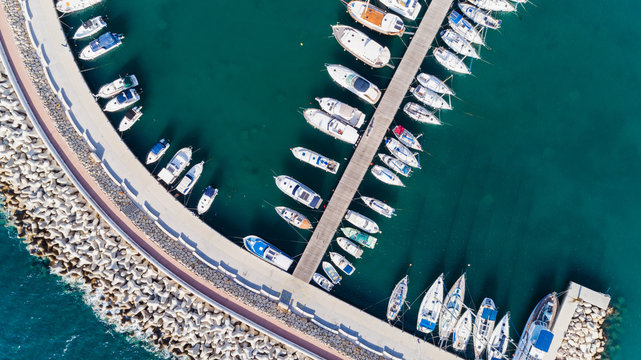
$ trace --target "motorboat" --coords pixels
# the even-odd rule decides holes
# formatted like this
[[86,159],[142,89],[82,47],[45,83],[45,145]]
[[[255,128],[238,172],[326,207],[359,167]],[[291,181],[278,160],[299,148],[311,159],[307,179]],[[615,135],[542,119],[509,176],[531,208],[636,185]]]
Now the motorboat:
[[394,321],[397,317],[401,310],[406,298],[408,290],[408,275],[405,275],[396,285],[392,293],[388,302],[386,317],[389,322]]
[[466,277],[465,272],[455,283],[448,293],[444,301],[439,321],[439,337],[443,343],[447,341],[454,330],[464,305],[464,301]]
[[554,335],[550,330],[555,321],[558,308],[558,301],[556,293],[551,293],[546,296],[538,303],[528,319],[514,354],[513,360],[540,360],[545,358],[553,339]]
[[363,249],[348,239],[343,237],[337,237],[336,241],[341,248],[342,249],[349,254],[355,257],[356,258],[361,258],[361,257],[363,253]]
[[295,200],[313,209],[318,209],[322,203],[322,198],[316,193],[298,181],[286,175],[281,175],[274,178],[277,186],[281,191]]
[[323,261],[321,265],[323,270],[334,285],[339,284],[342,279],[342,278],[338,272],[333,266],[333,265],[326,261]]
[[365,205],[379,214],[389,218],[396,215],[394,208],[377,199],[371,197],[361,196],[361,199]]
[[430,287],[426,293],[422,301],[418,312],[417,325],[417,330],[423,333],[428,334],[432,332],[436,327],[441,311],[443,302],[444,292],[444,282],[443,280],[444,276],[442,273]]
[[421,9],[421,5],[418,0],[380,0],[381,3],[391,10],[404,17],[410,20],[415,20],[417,17]]
[[402,161],[395,157],[385,154],[379,153],[378,156],[384,164],[397,173],[403,176],[408,177],[410,176],[412,171],[411,167],[406,164]]
[[427,88],[422,85],[419,85],[415,87],[410,87],[410,90],[416,99],[429,106],[433,108],[438,109],[451,110],[452,108],[451,104],[448,102],[441,96],[435,92]]
[[299,160],[321,169],[332,174],[336,174],[340,165],[339,163],[335,161],[317,153],[308,149],[301,147],[296,147],[291,149],[290,149],[295,157]]
[[490,29],[498,29],[502,22],[502,20],[498,20],[493,17],[488,13],[471,4],[463,2],[459,2],[458,5],[459,8],[463,13],[466,16],[477,24]]
[[218,189],[211,186],[208,186],[203,193],[198,202],[197,207],[197,211],[198,215],[202,215],[209,210],[215,199],[218,194]]
[[101,2],[103,0],[59,0],[56,4],[56,8],[59,12],[66,13],[70,13],[80,11],[95,5]]
[[76,40],[82,39],[94,35],[107,26],[107,25],[102,16],[97,16],[86,21],[82,23],[82,24],[76,31],[73,36],[73,39]]
[[334,252],[329,252],[330,258],[336,267],[342,271],[347,275],[351,275],[355,272],[355,268],[345,257],[338,253]]
[[136,75],[126,75],[115,80],[102,86],[99,90],[97,95],[98,97],[107,99],[117,95],[123,91],[134,87],[139,85]]
[[146,159],[146,165],[151,164],[159,160],[166,152],[170,146],[170,143],[164,139],[160,139],[158,143],[155,144],[149,152]]
[[296,227],[301,229],[308,230],[312,229],[313,227],[309,219],[299,212],[284,206],[274,207],[278,215],[282,218],[288,223]]
[[473,334],[473,341],[475,356],[476,359],[480,359],[483,353],[487,347],[495,325],[497,313],[496,307],[492,299],[486,297],[482,302],[476,316]]
[[451,29],[447,29],[442,31],[441,31],[440,35],[444,42],[455,52],[465,57],[469,57],[479,59],[481,58],[475,48],[462,36],[456,32]]
[[450,26],[455,32],[459,34],[463,37],[468,41],[475,44],[484,45],[484,41],[482,36],[480,32],[461,14],[457,10],[452,10],[448,17],[448,22]]
[[317,129],[337,139],[351,144],[355,144],[359,137],[358,131],[354,128],[333,117],[321,110],[317,109],[306,109],[303,114],[308,123]]
[[192,167],[185,175],[177,185],[176,190],[180,193],[184,195],[188,195],[192,190],[195,184],[200,177],[204,166],[204,161],[201,161]]
[[405,186],[397,175],[395,175],[392,171],[387,168],[383,166],[378,165],[374,165],[371,170],[372,175],[379,180],[387,184],[392,185],[398,186],[405,187]]
[[499,322],[494,329],[489,340],[487,347],[487,360],[499,360],[504,358],[510,341],[509,334],[510,324],[510,313],[508,312]]
[[418,140],[418,137],[414,136],[411,132],[400,125],[396,125],[392,130],[392,132],[401,143],[407,147],[419,151],[423,151],[422,147]]
[[140,96],[135,89],[128,89],[118,95],[114,98],[109,101],[105,106],[103,110],[109,112],[113,112],[121,110],[126,108],[134,104],[140,100]]
[[434,49],[433,53],[437,61],[443,66],[449,70],[461,74],[471,74],[470,70],[465,64],[462,59],[458,58],[455,54],[446,49],[442,47],[437,47],[439,48]]
[[357,129],[364,125],[366,115],[358,109],[332,98],[326,97],[321,98],[317,97],[315,99],[319,104],[322,110],[334,117]]
[[142,106],[136,106],[126,112],[118,127],[118,131],[123,132],[131,128],[140,118],[143,114],[141,110],[142,110]]
[[390,50],[386,47],[385,48],[362,32],[352,27],[344,25],[332,25],[332,31],[333,35],[341,46],[357,58],[373,68],[380,68],[385,66],[389,63],[391,56]]
[[82,50],[79,55],[79,58],[83,60],[92,60],[116,48],[122,44],[123,35],[110,32],[108,32],[101,35],[96,39],[92,41],[86,46]]
[[454,350],[464,352],[466,348],[473,329],[473,323],[472,314],[471,310],[467,309],[459,319],[456,325],[455,329],[453,333],[453,342],[452,346]]
[[417,121],[428,124],[435,125],[442,125],[442,123],[439,118],[438,118],[431,112],[420,105],[416,103],[412,102],[407,102],[403,108],[403,111],[411,118]]
[[350,227],[344,227],[340,229],[344,235],[348,238],[365,247],[372,249],[374,249],[377,242],[377,238]]
[[318,273],[314,273],[312,277],[312,280],[319,286],[326,291],[329,292],[333,289],[334,284],[328,279],[324,276]]
[[415,168],[419,168],[421,167],[419,162],[415,155],[411,151],[411,150],[402,144],[395,138],[386,138],[384,142],[386,147],[390,153],[403,162],[408,165]]
[[478,7],[478,8],[490,11],[495,11],[512,12],[516,10],[516,9],[509,1],[505,0],[467,0],[472,4]]
[[254,255],[263,260],[285,271],[288,271],[294,260],[280,250],[258,236],[250,235],[243,238],[244,245],[247,250]]
[[181,149],[176,153],[165,167],[159,172],[158,177],[159,179],[169,185],[173,183],[177,178],[185,169],[189,164],[191,160],[192,152],[192,147],[186,147]]
[[357,212],[349,209],[344,217],[348,222],[364,231],[372,234],[380,232],[379,226],[374,221],[363,215]]
[[441,80],[437,77],[433,75],[425,73],[419,73],[417,76],[417,80],[420,84],[429,89],[437,93],[448,95],[455,95],[454,91]]
[[337,84],[358,96],[358,97],[371,104],[376,104],[379,100],[382,94],[382,93],[378,87],[352,70],[344,66],[337,64],[326,64],[326,68],[331,77]]
[[357,22],[370,29],[385,35],[395,35],[402,36],[405,30],[405,26],[402,19],[397,15],[389,13],[365,1],[354,0],[347,4],[347,9],[350,16]]

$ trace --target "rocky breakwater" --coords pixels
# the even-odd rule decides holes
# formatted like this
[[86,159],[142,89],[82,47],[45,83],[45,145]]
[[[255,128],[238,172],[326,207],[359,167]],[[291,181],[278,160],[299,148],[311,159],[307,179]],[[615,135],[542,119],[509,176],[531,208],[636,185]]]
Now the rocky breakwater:
[[578,304],[560,348],[557,353],[557,359],[576,360],[580,360],[601,359],[606,347],[606,336],[603,329],[603,325],[607,317],[612,314],[613,309],[604,310],[583,301]]

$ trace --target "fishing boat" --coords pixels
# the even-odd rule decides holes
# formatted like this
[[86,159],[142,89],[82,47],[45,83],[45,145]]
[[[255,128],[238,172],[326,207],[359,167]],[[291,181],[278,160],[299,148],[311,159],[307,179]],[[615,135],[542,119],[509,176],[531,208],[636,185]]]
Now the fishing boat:
[[387,184],[392,185],[398,186],[405,187],[405,186],[398,176],[393,173],[392,171],[385,167],[378,165],[374,165],[371,170],[372,175],[379,180]]
[[372,249],[376,246],[377,238],[350,227],[344,227],[340,229],[344,235],[348,238],[365,247]]
[[386,154],[379,153],[378,156],[384,164],[394,171],[398,174],[403,175],[401,176],[410,177],[412,169],[406,164],[397,158]]
[[317,153],[308,149],[301,147],[296,147],[291,149],[290,149],[295,157],[299,160],[321,169],[332,174],[336,174],[340,165],[339,163],[335,161]]
[[395,209],[392,207],[377,199],[370,197],[362,196],[360,197],[364,204],[368,206],[368,207],[381,215],[386,216],[384,217],[390,218],[395,215]]
[[355,144],[359,137],[358,131],[354,128],[344,123],[321,110],[317,109],[306,109],[303,114],[308,123],[317,129],[337,139],[351,144]]
[[245,248],[251,253],[261,259],[285,271],[288,271],[294,260],[280,250],[258,236],[250,235],[243,238]]
[[90,7],[97,4],[103,0],[59,0],[56,4],[56,9],[63,13],[70,13],[80,11]]
[[209,210],[215,199],[218,194],[218,189],[211,186],[208,186],[203,193],[199,200],[197,207],[197,211],[198,215],[202,215]]
[[185,175],[177,185],[176,190],[180,193],[184,195],[188,195],[192,191],[193,187],[201,175],[204,165],[204,160],[192,167]]
[[418,142],[418,138],[409,131],[402,126],[397,124],[392,130],[393,133],[400,142],[407,147],[419,151],[423,151],[422,145]]
[[344,66],[337,64],[326,64],[326,68],[331,77],[337,84],[358,96],[358,97],[371,104],[376,104],[379,100],[382,94],[378,87],[352,70]]
[[166,152],[170,146],[170,143],[164,139],[160,139],[158,143],[155,144],[149,152],[146,159],[146,163],[147,165],[155,162],[159,160]]
[[551,293],[546,296],[538,303],[528,319],[514,354],[513,360],[541,360],[546,356],[554,336],[551,329],[557,314],[558,304],[557,293]]
[[421,85],[416,86],[418,87],[411,87],[410,90],[416,99],[429,106],[436,109],[440,109],[451,110],[452,108],[451,104],[446,101],[445,99],[435,92]]
[[468,41],[475,44],[484,45],[484,40],[480,33],[465,17],[455,10],[452,10],[448,17],[448,22],[450,26],[455,32],[459,34],[463,37]]
[[473,334],[473,340],[475,356],[476,359],[480,359],[483,353],[487,347],[495,325],[497,313],[496,307],[492,299],[486,297],[482,302],[476,317]]
[[92,41],[86,46],[82,50],[79,55],[79,58],[83,60],[92,60],[116,48],[122,44],[123,35],[110,32],[108,32],[101,35],[96,39]]
[[422,301],[418,312],[417,325],[417,330],[423,333],[428,334],[432,332],[436,327],[441,311],[443,302],[444,290],[443,274],[441,274],[431,286],[426,293]]
[[316,193],[298,181],[285,175],[274,177],[277,186],[281,191],[295,200],[313,209],[318,209],[323,201],[321,197]]
[[411,118],[417,121],[428,124],[435,125],[442,125],[442,122],[431,112],[420,105],[412,102],[407,102],[403,108],[403,111]]
[[487,28],[494,29],[498,29],[503,21],[494,18],[488,13],[484,11],[473,5],[459,1],[458,6],[462,13],[477,24]]
[[135,75],[126,75],[115,80],[102,86],[99,90],[97,96],[105,99],[110,98],[114,96],[127,89],[132,88],[139,85],[138,81]]
[[468,308],[458,321],[454,330],[453,335],[453,343],[452,347],[457,351],[464,352],[467,346],[470,337],[472,333],[473,327],[472,313]]
[[165,167],[158,173],[158,178],[167,184],[172,184],[182,172],[189,164],[191,160],[192,152],[192,147],[186,147],[181,149],[176,153]]
[[73,36],[73,40],[77,40],[92,36],[107,26],[107,25],[102,16],[97,16],[86,21],[82,23],[82,24],[76,31]]
[[363,215],[357,212],[352,210],[348,210],[344,218],[350,223],[355,226],[362,230],[372,234],[381,232],[378,226],[374,221]]
[[417,78],[418,82],[425,87],[437,93],[449,95],[455,95],[454,91],[449,87],[445,83],[445,82],[441,80],[437,77],[433,75],[425,73],[418,73]]
[[366,117],[364,113],[356,108],[355,108],[335,99],[327,97],[320,98],[316,97],[315,99],[319,104],[322,110],[328,113],[333,117],[337,118],[345,123],[358,129],[363,125]]
[[336,241],[341,248],[342,249],[349,254],[355,257],[356,258],[361,258],[361,257],[363,253],[363,249],[351,241],[346,238],[342,237],[337,237]]
[[333,289],[334,284],[328,279],[322,275],[318,273],[314,273],[312,277],[312,280],[323,289],[329,292]]
[[442,47],[437,47],[439,48],[434,49],[433,53],[437,61],[443,66],[449,70],[457,73],[464,74],[471,74],[469,69],[461,59],[454,54],[448,50]]
[[410,20],[414,20],[416,19],[421,8],[421,4],[416,0],[380,0],[386,7],[393,11]]
[[408,289],[408,275],[404,275],[406,276],[398,282],[395,287],[390,297],[388,304],[387,311],[386,315],[389,322],[394,321],[400,312],[405,301],[407,295]]
[[279,206],[274,208],[278,215],[282,218],[288,223],[296,227],[301,229],[308,230],[312,229],[313,227],[310,221],[301,213],[287,207]]
[[455,283],[448,293],[444,301],[442,310],[439,321],[439,337],[442,342],[447,341],[454,330],[458,319],[461,313],[464,303],[466,275],[464,273]]
[[509,335],[509,331],[510,313],[508,312],[499,322],[494,329],[488,343],[487,348],[487,360],[499,360],[504,358],[510,341]]
[[495,11],[512,12],[516,10],[514,6],[506,0],[467,0],[472,4],[478,7],[478,8],[490,11]]
[[119,124],[118,131],[123,132],[131,128],[140,118],[143,114],[141,110],[142,110],[142,106],[136,106],[126,112],[123,118]]
[[339,284],[342,279],[342,278],[335,268],[328,262],[323,260],[322,265],[323,270],[334,285]]
[[128,89],[118,95],[114,98],[109,101],[105,106],[103,110],[109,112],[113,112],[121,110],[126,108],[134,104],[140,100],[140,96],[135,89]]
[[332,31],[333,35],[342,47],[357,58],[373,68],[380,68],[386,66],[391,58],[391,54],[388,48],[382,46],[362,32],[352,27],[344,25],[332,25]]
[[388,13],[368,2],[355,0],[348,3],[347,8],[349,15],[357,22],[370,29],[385,35],[395,35],[402,36],[405,30],[405,26],[402,19],[398,16],[394,14]]
[[343,256],[342,255],[335,252],[329,252],[330,258],[333,263],[342,271],[347,275],[351,275],[355,272],[355,267]]
[[447,29],[442,31],[441,31],[440,35],[444,42],[455,52],[465,57],[470,57],[480,59],[479,55],[475,48],[462,36],[456,32],[451,29]]
[[415,155],[411,151],[411,150],[402,144],[395,138],[385,138],[385,145],[388,150],[393,155],[406,164],[412,167],[417,168],[421,167],[419,162]]

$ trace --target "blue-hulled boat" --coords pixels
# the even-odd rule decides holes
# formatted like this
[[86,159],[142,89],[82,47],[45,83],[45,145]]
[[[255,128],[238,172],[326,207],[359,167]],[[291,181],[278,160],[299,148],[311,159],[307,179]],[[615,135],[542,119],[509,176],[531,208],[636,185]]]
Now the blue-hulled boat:
[[250,235],[243,238],[245,248],[254,255],[275,266],[287,272],[293,263],[293,259],[288,256],[280,250],[275,247],[261,238],[253,235]]
[[342,278],[335,268],[328,262],[327,261],[323,261],[322,263],[322,267],[324,271],[329,278],[331,280],[333,284],[339,284],[342,279]]

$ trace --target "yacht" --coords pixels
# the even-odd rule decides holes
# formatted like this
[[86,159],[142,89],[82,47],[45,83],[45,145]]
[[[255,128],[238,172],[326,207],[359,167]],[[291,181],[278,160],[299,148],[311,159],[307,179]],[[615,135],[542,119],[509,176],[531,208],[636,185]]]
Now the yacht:
[[286,175],[282,175],[274,178],[277,186],[281,191],[295,200],[313,209],[318,209],[323,201],[321,197],[316,193],[298,181]]
[[472,333],[473,325],[472,314],[471,310],[467,309],[458,321],[454,330],[453,335],[453,349],[460,352],[464,352],[467,346],[470,337]]
[[421,5],[418,0],[380,0],[386,7],[400,15],[410,20],[415,20],[417,17],[421,9]]
[[121,93],[117,96],[109,101],[105,106],[103,110],[109,112],[113,112],[121,110],[126,108],[134,104],[140,100],[140,96],[135,89],[128,89]]
[[510,321],[510,313],[508,312],[499,322],[494,329],[487,345],[487,360],[499,360],[504,358],[510,341],[509,335]]
[[366,206],[383,216],[390,218],[396,215],[394,208],[377,199],[371,197],[361,196],[360,198]]
[[66,13],[70,13],[80,11],[95,5],[101,2],[103,0],[58,0],[56,4],[56,8],[59,12]]
[[123,35],[109,32],[108,32],[101,35],[96,39],[92,41],[86,46],[82,50],[79,55],[79,58],[83,60],[92,60],[116,48],[122,44]]
[[140,118],[143,114],[141,110],[142,110],[142,106],[136,106],[126,112],[118,127],[118,131],[123,132],[131,128]]
[[470,70],[461,59],[454,54],[448,50],[442,47],[437,47],[439,48],[434,49],[433,53],[437,61],[443,66],[449,70],[461,74],[471,74]]
[[448,22],[451,28],[456,32],[462,36],[468,41],[475,44],[484,45],[483,39],[481,35],[471,23],[462,15],[455,10],[452,10],[448,17]]
[[197,207],[197,211],[198,215],[202,215],[209,210],[215,199],[218,194],[218,189],[211,186],[208,186],[203,193],[198,203]]
[[253,235],[250,235],[243,238],[245,248],[251,253],[261,259],[285,271],[288,271],[294,260],[288,256],[283,252],[261,238]]
[[446,101],[445,99],[435,92],[427,88],[422,85],[418,85],[416,88],[410,87],[410,90],[416,99],[431,107],[436,109],[440,109],[451,110],[452,108],[451,104]]
[[285,220],[288,223],[298,228],[306,230],[311,230],[313,227],[309,219],[299,212],[296,211],[287,207],[279,206],[274,208],[279,216]]
[[419,151],[423,151],[423,149],[416,136],[415,136],[401,125],[396,125],[392,130],[392,132],[401,143],[407,147]]
[[192,190],[195,184],[201,175],[204,165],[204,160],[192,167],[185,175],[177,185],[176,190],[180,193],[184,195],[188,195]]
[[365,114],[361,111],[344,103],[332,98],[326,97],[320,98],[318,97],[314,99],[319,103],[322,110],[334,117],[344,122],[349,125],[358,129],[364,124],[365,118]]
[[442,31],[441,31],[440,35],[444,42],[455,52],[465,57],[469,57],[479,59],[481,58],[475,48],[462,36],[456,32],[451,29],[447,29]]
[[363,249],[351,241],[346,238],[342,237],[338,237],[336,240],[338,244],[344,251],[353,256],[356,258],[361,258],[361,257],[363,253]]
[[355,267],[343,256],[337,253],[333,252],[329,252],[329,255],[331,260],[336,266],[337,267],[347,275],[351,275],[355,272]]
[[431,286],[426,293],[421,303],[418,313],[417,326],[417,330],[423,333],[428,334],[432,332],[436,327],[442,308],[444,292],[444,282],[443,280],[444,276],[442,273]]
[[513,360],[541,360],[545,358],[555,334],[550,331],[556,317],[558,306],[557,293],[551,293],[544,297],[537,305],[529,317],[514,354]]
[[107,25],[102,16],[98,16],[86,21],[82,23],[82,24],[76,31],[73,36],[73,39],[76,40],[82,39],[94,35],[107,26]]
[[382,46],[362,32],[352,27],[344,25],[332,25],[332,31],[333,35],[341,46],[357,58],[373,68],[380,68],[386,66],[391,58],[391,54],[388,48]]
[[342,233],[348,238],[357,243],[368,248],[373,249],[377,242],[377,238],[350,227],[341,228]]
[[425,73],[421,73],[417,75],[417,81],[423,86],[437,93],[449,95],[455,95],[454,91],[449,87],[445,83],[445,82],[441,80],[437,77],[433,75]]
[[379,100],[382,94],[378,87],[352,70],[344,66],[336,64],[326,64],[326,68],[331,77],[337,84],[358,96],[358,97],[371,104],[376,104]]
[[404,146],[399,141],[394,138],[385,138],[385,145],[389,152],[403,162],[408,165],[415,168],[419,168],[421,167],[419,162],[415,155],[411,151],[411,150]]
[[478,312],[476,316],[476,320],[474,325],[473,340],[474,350],[476,359],[480,359],[483,353],[487,347],[494,328],[497,314],[496,306],[491,298],[485,298],[482,302]]
[[381,232],[378,226],[374,221],[363,215],[357,212],[350,210],[349,209],[344,217],[348,222],[364,231],[372,234]]
[[405,187],[405,186],[397,175],[395,175],[392,171],[385,167],[378,165],[374,165],[371,170],[372,175],[379,180],[387,184],[392,185],[398,186]]
[[192,152],[192,147],[186,147],[181,149],[176,153],[165,167],[158,173],[158,178],[167,184],[172,184],[177,178],[185,169],[189,164],[191,160]]
[[115,80],[102,86],[99,90],[97,95],[98,97],[107,99],[115,96],[125,90],[139,85],[138,81],[135,75],[126,75]]
[[448,293],[444,301],[442,310],[439,321],[439,337],[441,342],[447,341],[454,330],[464,305],[464,301],[466,277],[465,272],[455,283]]
[[369,2],[355,0],[347,3],[347,9],[350,16],[357,22],[370,29],[385,35],[395,35],[402,36],[405,30],[405,26],[402,19],[398,16],[394,14],[388,13],[376,7]]
[[358,131],[354,128],[333,117],[321,110],[317,109],[306,109],[303,114],[308,123],[317,129],[337,139],[351,144],[355,144],[359,137]]
[[468,0],[471,4],[475,5],[479,8],[490,11],[495,11],[512,12],[516,10],[516,9],[509,1],[505,0]]
[[314,273],[312,277],[312,280],[323,289],[329,293],[332,289],[334,285],[331,281],[322,275],[318,273]]
[[407,102],[403,108],[403,111],[411,118],[417,121],[428,124],[435,125],[442,125],[442,122],[431,112],[426,109],[420,105],[412,102]]
[[463,12],[463,14],[476,23],[484,27],[492,29],[498,29],[503,21],[494,18],[488,13],[480,9],[473,5],[459,1],[458,5],[459,9]]
[[388,302],[387,313],[386,315],[388,322],[394,321],[397,317],[401,310],[406,298],[408,290],[408,275],[404,275],[406,276],[398,282],[395,287],[392,293]]
[[342,278],[335,268],[329,262],[325,261],[323,261],[321,265],[323,270],[334,285],[339,284],[342,279]]
[[296,147],[291,149],[290,149],[295,157],[299,160],[321,169],[332,174],[336,174],[340,165],[339,163],[335,161],[317,153],[308,149],[301,147]]
[[148,154],[146,159],[146,163],[147,165],[155,162],[159,160],[166,152],[170,146],[170,143],[164,139],[160,139],[159,142],[154,145]]
[[378,156],[383,163],[398,174],[399,174],[405,177],[409,177],[412,171],[411,167],[406,164],[402,161],[395,157],[385,154],[379,153]]

